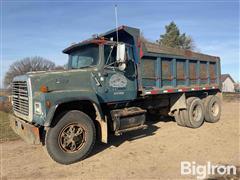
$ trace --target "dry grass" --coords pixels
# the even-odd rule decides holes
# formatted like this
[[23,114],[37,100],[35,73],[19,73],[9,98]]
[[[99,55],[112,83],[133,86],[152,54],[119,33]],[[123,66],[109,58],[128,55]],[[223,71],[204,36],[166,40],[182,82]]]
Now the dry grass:
[[8,90],[4,90],[0,89],[0,96],[9,96],[11,93],[12,92]]
[[12,111],[12,106],[10,102],[8,101],[3,101],[5,102],[0,102],[0,111],[6,112],[7,113],[11,113]]
[[15,134],[11,128],[10,127],[9,122],[9,118],[8,113],[7,113],[0,111],[0,142],[6,141],[9,140],[14,140],[19,139],[19,136]]
[[240,101],[240,93],[235,93],[226,92],[222,93],[223,95],[223,100],[227,102],[238,101]]

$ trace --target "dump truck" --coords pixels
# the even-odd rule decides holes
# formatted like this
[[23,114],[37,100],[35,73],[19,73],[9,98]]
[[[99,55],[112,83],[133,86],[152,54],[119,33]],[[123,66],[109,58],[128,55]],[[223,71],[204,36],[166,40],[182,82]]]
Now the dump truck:
[[190,128],[198,128],[205,122],[215,123],[220,119],[221,109],[220,58],[218,57],[181,49],[176,49],[149,42],[141,38],[139,29],[126,26],[121,26],[105,33],[97,35],[79,43],[75,43],[63,50],[68,56],[68,69],[59,71],[31,72],[14,78],[12,84],[12,94],[13,114],[10,121],[12,129],[26,141],[31,144],[40,144],[45,148],[52,159],[60,164],[70,164],[82,160],[88,156],[97,140],[104,143],[108,143],[109,135],[119,135],[132,131],[140,131],[147,128],[146,122],[148,115],[153,113],[160,116],[171,116],[179,126]]

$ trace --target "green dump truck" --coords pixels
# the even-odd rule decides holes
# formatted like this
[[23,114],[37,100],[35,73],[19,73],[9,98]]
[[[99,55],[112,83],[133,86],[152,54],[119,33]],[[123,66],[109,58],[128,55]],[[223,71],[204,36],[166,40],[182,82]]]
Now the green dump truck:
[[30,144],[43,144],[52,159],[61,164],[70,164],[83,159],[90,153],[97,139],[107,144],[110,133],[118,135],[131,131],[145,129],[146,114],[155,113],[174,117],[178,125],[191,128],[198,128],[205,122],[217,122],[220,118],[221,110],[220,57],[207,55],[186,50],[169,48],[141,40],[139,29],[125,26],[120,27],[79,43],[71,45],[62,52],[69,55],[68,69],[60,71],[38,72],[32,72],[22,76],[15,77],[12,83],[12,101],[14,114],[11,118],[11,128]]

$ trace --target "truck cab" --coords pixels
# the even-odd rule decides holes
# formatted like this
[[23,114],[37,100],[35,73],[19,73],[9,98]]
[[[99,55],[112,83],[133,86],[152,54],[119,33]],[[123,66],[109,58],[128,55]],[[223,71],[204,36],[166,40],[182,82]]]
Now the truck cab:
[[86,44],[78,46],[73,49],[64,51],[64,52],[69,54],[69,70],[76,69],[83,69],[91,71],[91,75],[93,80],[92,85],[95,92],[96,90],[100,102],[112,102],[126,100],[131,100],[137,98],[136,68],[133,53],[133,49],[131,45],[119,42],[100,40],[94,43],[90,42]]

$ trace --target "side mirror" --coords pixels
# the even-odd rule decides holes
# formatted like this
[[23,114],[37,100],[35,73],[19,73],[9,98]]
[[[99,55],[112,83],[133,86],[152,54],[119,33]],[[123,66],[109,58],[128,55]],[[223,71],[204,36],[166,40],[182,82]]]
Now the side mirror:
[[118,65],[119,70],[124,71],[126,67],[126,54],[125,49],[126,51],[126,46],[123,42],[122,44],[118,44],[117,47],[117,56],[116,58]]
[[117,47],[117,57],[116,58],[117,62],[125,62],[125,60],[126,56],[125,58],[126,53],[125,50],[126,48],[124,43],[120,44],[118,44]]

